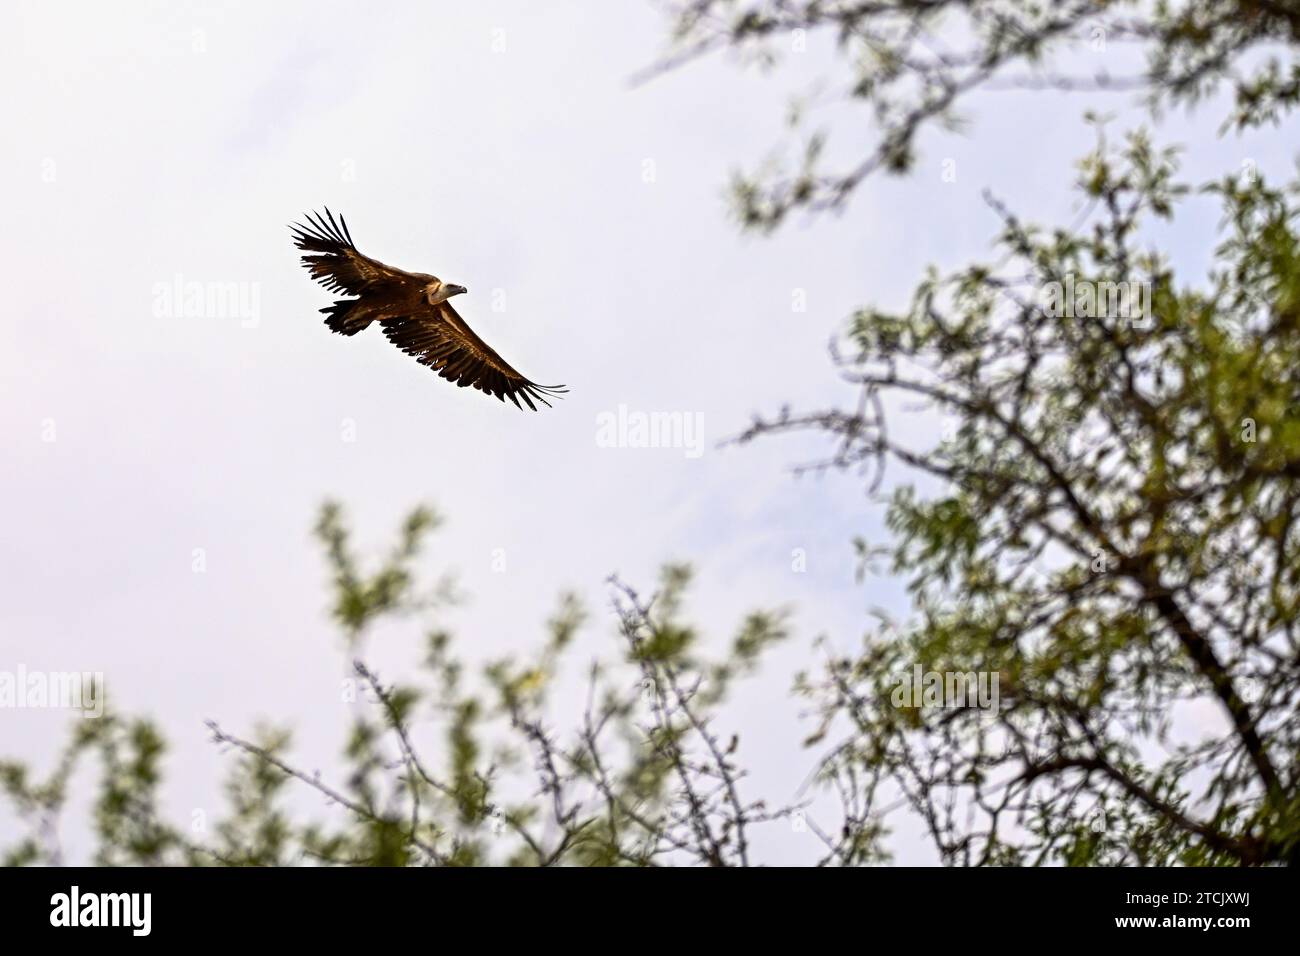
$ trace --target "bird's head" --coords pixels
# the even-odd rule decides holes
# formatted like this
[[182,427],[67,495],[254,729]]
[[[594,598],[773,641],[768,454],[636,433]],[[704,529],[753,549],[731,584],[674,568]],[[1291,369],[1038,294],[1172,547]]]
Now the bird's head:
[[431,305],[436,305],[456,295],[467,293],[466,287],[456,284],[444,283],[439,280],[435,280],[426,286],[425,292],[427,301]]

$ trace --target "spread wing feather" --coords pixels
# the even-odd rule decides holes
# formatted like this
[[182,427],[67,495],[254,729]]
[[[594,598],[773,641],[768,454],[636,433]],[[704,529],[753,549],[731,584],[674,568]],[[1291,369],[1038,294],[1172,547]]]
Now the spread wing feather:
[[356,248],[342,215],[337,222],[327,208],[324,215],[307,213],[308,226],[296,223],[292,226],[296,247],[312,254],[301,256],[303,265],[308,268],[313,278],[331,291],[360,296],[379,287],[419,286],[420,279],[407,272],[387,265],[362,254]]
[[519,398],[533,410],[537,410],[536,401],[551,407],[548,398],[555,398],[568,391],[562,386],[544,386],[533,382],[515,370],[476,334],[448,302],[443,302],[412,315],[382,321],[385,336],[398,347],[435,371],[442,377],[462,387],[472,386],[503,401],[507,399],[522,409]]

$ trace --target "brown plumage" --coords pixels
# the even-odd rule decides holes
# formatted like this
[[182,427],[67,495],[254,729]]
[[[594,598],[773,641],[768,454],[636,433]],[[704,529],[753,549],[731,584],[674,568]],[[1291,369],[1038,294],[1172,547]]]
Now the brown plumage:
[[315,280],[331,291],[351,296],[319,311],[329,314],[326,324],[332,331],[351,336],[377,321],[391,342],[460,387],[471,386],[521,407],[520,398],[531,409],[567,391],[563,386],[541,386],[520,374],[478,336],[447,301],[452,296],[468,291],[462,286],[444,283],[433,275],[405,272],[363,255],[356,248],[342,215],[336,220],[327,208],[324,216],[307,214],[308,226],[295,223],[292,227],[296,246],[308,253],[300,258]]

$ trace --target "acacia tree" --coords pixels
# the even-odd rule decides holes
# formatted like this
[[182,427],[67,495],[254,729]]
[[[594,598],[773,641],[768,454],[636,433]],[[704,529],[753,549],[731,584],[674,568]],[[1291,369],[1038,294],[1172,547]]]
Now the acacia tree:
[[[358,703],[344,748],[344,771],[337,781],[294,765],[287,730],[265,727],[246,737],[209,722],[212,740],[234,757],[222,810],[201,821],[170,822],[159,806],[166,741],[152,721],[115,716],[80,721],[52,772],[40,780],[21,762],[0,762],[0,787],[29,831],[4,853],[6,864],[64,863],[58,827],[80,764],[97,774],[94,828],[100,865],[483,865],[575,865],[749,864],[751,829],[798,810],[747,797],[737,734],[724,729],[718,713],[734,681],[752,672],[762,651],[786,635],[782,614],[750,614],[723,659],[711,662],[697,651],[697,633],[681,620],[690,573],[684,565],[666,568],[659,589],[649,598],[617,580],[610,582],[623,655],[566,679],[585,679],[586,703],[577,725],[555,728],[547,710],[586,614],[572,596],[562,600],[535,655],[492,662],[474,682],[453,653],[452,636],[435,624],[446,582],[421,586],[417,567],[422,543],[437,522],[430,510],[415,510],[404,524],[397,546],[369,573],[351,546],[338,506],[326,505],[317,526],[333,581],[333,613],[350,652],[359,654],[366,634],[381,618],[432,614],[424,672],[388,683],[358,656],[352,666]],[[332,810],[323,817],[287,805],[290,784],[316,792]]]
[[[673,24],[671,52],[641,75],[647,78],[720,50],[735,53],[745,62],[771,68],[821,34],[833,37],[843,70],[815,98],[821,102],[836,97],[869,110],[876,142],[847,168],[825,168],[826,129],[804,133],[800,160],[793,168],[765,165],[760,175],[738,175],[734,184],[739,209],[748,227],[775,229],[791,211],[841,209],[864,180],[879,170],[899,175],[913,168],[918,133],[933,125],[951,128],[963,121],[958,108],[974,91],[991,89],[1090,90],[1140,93],[1154,110],[1196,103],[1225,88],[1233,106],[1224,126],[1243,130],[1276,121],[1300,100],[1300,67],[1292,52],[1300,37],[1300,4],[1292,0],[1073,0],[1045,3],[1027,0],[665,0]],[[803,101],[789,114],[791,126],[805,130],[814,114]],[[1113,74],[1107,65],[1117,57],[1129,72]],[[1132,49],[1137,58],[1130,70],[1128,58],[1111,56]]]
[[[904,484],[888,498],[889,544],[859,546],[910,581],[915,615],[868,637],[863,651],[797,683],[822,712],[812,743],[835,742],[819,766],[822,781],[859,798],[836,849],[843,863],[862,859],[863,833],[902,806],[921,816],[943,860],[959,864],[1098,863],[1256,864],[1300,861],[1300,651],[1296,631],[1300,577],[1300,287],[1293,185],[1277,190],[1254,176],[1205,185],[1222,202],[1224,231],[1215,268],[1202,282],[1179,281],[1166,259],[1140,241],[1146,219],[1171,217],[1188,188],[1176,181],[1176,152],[1156,150],[1140,131],[1115,150],[1104,141],[1082,163],[1079,184],[1091,211],[1081,227],[1034,228],[990,197],[1003,223],[998,261],[926,279],[900,314],[866,308],[855,315],[834,361],[860,394],[853,406],[758,417],[740,440],[791,430],[816,429],[835,439],[834,455],[812,467],[866,468],[878,489],[887,462],[924,476],[943,490],[926,497]],[[1152,107],[1196,101],[1226,83],[1234,105],[1227,125],[1252,126],[1281,117],[1297,100],[1300,5],[1249,0],[1178,4],[781,0],[697,0],[676,5],[678,47],[664,68],[728,47],[770,64],[813,31],[833,31],[846,64],[845,95],[871,108],[880,139],[849,171],[822,171],[823,131],[812,135],[798,170],[736,178],[736,199],[747,226],[772,230],[793,210],[840,208],[871,172],[909,169],[918,132],[931,122],[952,123],[959,100],[979,87],[1142,89]],[[899,705],[890,688],[918,666],[929,672],[993,672],[1002,692],[998,709]],[[1099,39],[1142,44],[1146,66],[1130,77],[1060,73],[1044,64]],[[900,406],[919,401],[949,418],[952,433],[929,445],[892,420]]]
[[[926,497],[903,485],[888,500],[889,544],[865,549],[910,580],[915,615],[800,687],[822,706],[824,732],[849,727],[822,767],[824,775],[893,783],[925,821],[943,857],[961,863],[1094,862],[1240,864],[1295,861],[1300,850],[1300,644],[1296,630],[1300,601],[1300,282],[1294,202],[1261,182],[1216,184],[1229,226],[1215,271],[1200,287],[1182,287],[1165,261],[1133,244],[1144,216],[1169,216],[1180,193],[1172,157],[1135,135],[1116,156],[1102,148],[1084,164],[1081,186],[1100,209],[1094,228],[1080,235],[1034,229],[1004,210],[1003,259],[924,282],[904,312],[861,311],[848,334],[857,351],[840,361],[845,377],[862,388],[858,406],[759,418],[743,438],[793,429],[818,428],[838,440],[830,466],[882,468],[890,460],[938,479],[942,492]],[[918,663],[925,671],[997,673],[1002,699],[993,720],[983,708],[895,707],[889,688]],[[1079,289],[1119,276],[1151,287],[1151,312],[1060,316],[1037,292],[1069,278]],[[952,417],[952,437],[928,446],[915,428],[889,427],[892,396],[918,399]]]

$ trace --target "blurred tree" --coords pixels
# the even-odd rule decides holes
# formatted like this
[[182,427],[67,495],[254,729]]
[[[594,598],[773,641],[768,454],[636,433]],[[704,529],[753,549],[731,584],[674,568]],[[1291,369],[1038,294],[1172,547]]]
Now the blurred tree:
[[[738,737],[718,728],[718,712],[735,680],[751,673],[764,650],[786,635],[782,614],[751,614],[721,662],[700,657],[695,633],[680,617],[690,570],[669,566],[657,594],[647,599],[619,581],[611,581],[624,656],[614,665],[593,664],[586,674],[586,704],[579,724],[562,734],[547,722],[548,703],[585,612],[567,596],[548,625],[549,635],[533,659],[501,660],[486,666],[480,688],[469,688],[447,632],[428,632],[424,679],[388,684],[360,659],[352,664],[361,700],[345,745],[343,781],[334,783],[292,765],[287,732],[266,727],[246,739],[210,722],[212,740],[235,755],[222,813],[198,828],[167,823],[158,805],[164,741],[151,722],[114,716],[78,721],[70,743],[47,778],[39,781],[19,762],[0,763],[0,788],[30,831],[3,855],[7,864],[62,864],[58,825],[78,762],[98,758],[94,862],[101,864],[282,865],[305,862],[358,865],[656,865],[669,862],[740,866],[751,862],[751,828],[795,812],[745,798]],[[417,585],[415,567],[423,540],[438,523],[431,512],[418,508],[404,523],[398,545],[371,574],[352,551],[338,506],[326,504],[317,526],[333,577],[333,613],[352,651],[380,618],[430,612],[446,595],[445,581],[427,595]],[[316,791],[337,811],[326,820],[297,820],[285,806],[285,788],[292,783]]]

